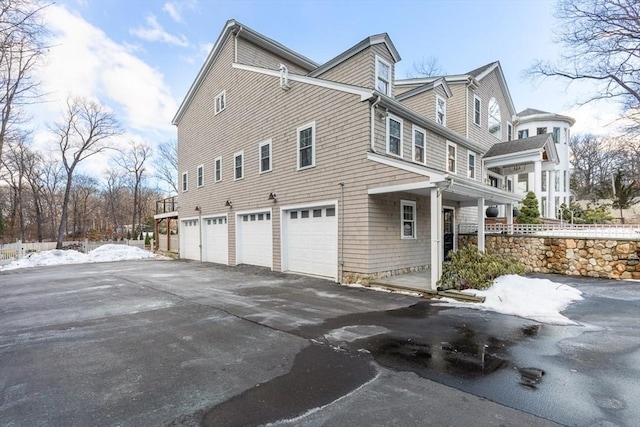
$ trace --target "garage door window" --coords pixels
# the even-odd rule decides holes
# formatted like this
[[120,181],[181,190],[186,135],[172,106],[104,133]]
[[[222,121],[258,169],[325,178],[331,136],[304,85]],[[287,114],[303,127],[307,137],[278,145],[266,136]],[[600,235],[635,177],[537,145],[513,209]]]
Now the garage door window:
[[334,217],[335,215],[335,208],[327,208],[326,211],[326,216],[329,217]]

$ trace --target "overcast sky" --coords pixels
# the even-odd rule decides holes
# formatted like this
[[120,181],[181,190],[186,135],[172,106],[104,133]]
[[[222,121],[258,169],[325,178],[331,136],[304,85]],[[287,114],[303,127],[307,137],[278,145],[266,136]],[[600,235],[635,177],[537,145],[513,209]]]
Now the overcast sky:
[[603,132],[602,126],[610,122],[617,111],[612,105],[576,107],[575,102],[586,88],[571,87],[567,92],[565,83],[552,80],[535,83],[523,78],[523,72],[537,59],[558,57],[558,45],[554,43],[554,29],[558,25],[553,16],[554,2],[543,0],[463,1],[322,1],[105,0],[60,0],[46,8],[45,17],[52,34],[51,49],[41,73],[48,102],[37,108],[35,119],[36,138],[41,144],[48,139],[46,124],[57,118],[68,94],[93,97],[113,110],[128,132],[124,139],[143,139],[153,144],[177,137],[171,120],[227,20],[233,18],[319,63],[326,61],[371,35],[387,32],[403,59],[397,66],[397,77],[405,77],[415,63],[430,56],[436,57],[448,74],[461,74],[496,60],[501,61],[517,112],[529,107],[568,115],[578,119],[572,133],[591,131]]

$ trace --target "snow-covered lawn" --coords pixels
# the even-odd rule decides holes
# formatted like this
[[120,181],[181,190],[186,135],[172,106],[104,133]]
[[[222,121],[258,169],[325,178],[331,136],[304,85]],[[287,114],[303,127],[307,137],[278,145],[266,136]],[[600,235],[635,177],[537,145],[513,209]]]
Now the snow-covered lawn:
[[73,264],[127,260],[136,260],[150,258],[159,258],[164,259],[165,257],[155,255],[151,252],[133,246],[110,244],[106,244],[95,249],[86,254],[71,250],[52,250],[33,253],[22,259],[10,263],[0,268],[0,270],[9,270],[40,266],[49,266],[67,264]]

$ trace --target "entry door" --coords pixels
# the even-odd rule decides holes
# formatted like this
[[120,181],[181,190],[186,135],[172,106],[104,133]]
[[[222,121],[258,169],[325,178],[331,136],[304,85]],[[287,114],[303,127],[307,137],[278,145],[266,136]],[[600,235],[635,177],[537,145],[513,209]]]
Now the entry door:
[[448,259],[449,250],[450,251],[454,250],[454,231],[455,227],[454,216],[454,209],[448,208],[443,208],[443,251],[445,260]]

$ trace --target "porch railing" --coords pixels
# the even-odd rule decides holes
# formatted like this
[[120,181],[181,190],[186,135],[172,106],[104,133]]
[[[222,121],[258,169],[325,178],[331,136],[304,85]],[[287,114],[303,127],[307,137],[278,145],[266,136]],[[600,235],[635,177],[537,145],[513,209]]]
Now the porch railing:
[[[485,224],[485,234],[503,234],[532,235],[544,237],[566,237],[589,238],[622,238],[636,240],[640,240],[640,224],[516,224],[510,225],[499,223],[493,224]],[[478,228],[478,224],[460,224],[458,227],[459,234],[477,234]]]
[[177,196],[172,197],[161,200],[156,201],[156,215],[166,213],[177,212],[178,209]]

